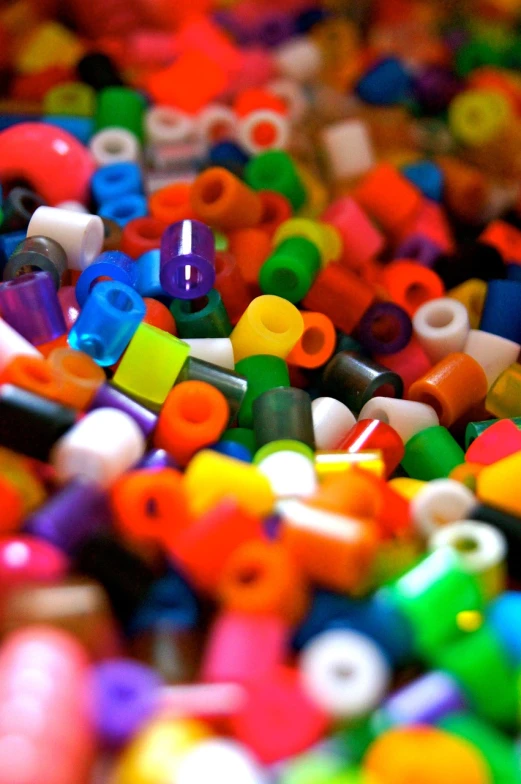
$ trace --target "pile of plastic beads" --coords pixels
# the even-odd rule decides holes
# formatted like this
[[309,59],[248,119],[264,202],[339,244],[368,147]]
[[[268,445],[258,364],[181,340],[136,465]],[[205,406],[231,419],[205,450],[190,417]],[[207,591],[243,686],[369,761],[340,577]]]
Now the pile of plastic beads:
[[231,0],[13,0],[0,6],[0,274],[0,784],[521,784],[521,339],[521,5],[515,0],[443,3],[432,0]]

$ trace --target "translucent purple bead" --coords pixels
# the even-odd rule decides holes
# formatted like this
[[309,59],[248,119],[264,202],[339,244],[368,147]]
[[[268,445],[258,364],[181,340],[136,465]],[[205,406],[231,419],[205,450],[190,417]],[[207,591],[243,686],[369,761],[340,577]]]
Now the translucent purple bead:
[[422,676],[400,689],[388,698],[382,707],[382,711],[385,718],[392,726],[416,724],[434,724],[448,714],[465,709],[466,705],[462,692],[455,680],[445,673],[438,671],[432,671]]
[[442,250],[438,244],[423,235],[417,234],[408,237],[399,247],[393,256],[397,259],[413,259],[423,266],[432,267],[437,258],[442,254]]
[[396,304],[389,302],[380,302],[367,309],[358,326],[358,339],[365,349],[377,355],[388,355],[396,353],[406,347],[412,337],[412,322],[406,311]]
[[184,220],[172,224],[164,233],[161,240],[160,263],[160,281],[164,290],[173,297],[181,299],[195,299],[205,296],[213,286],[215,279],[215,245],[214,236],[210,228],[201,222],[194,220]]
[[52,276],[49,272],[40,271],[29,273],[4,282],[0,286],[0,310],[5,321],[30,342],[36,346],[53,340],[66,332],[66,325]]
[[149,438],[156,425],[158,416],[154,413],[126,395],[114,387],[107,383],[100,386],[90,404],[89,411],[100,408],[114,408],[122,411],[132,417],[143,433],[145,437]]

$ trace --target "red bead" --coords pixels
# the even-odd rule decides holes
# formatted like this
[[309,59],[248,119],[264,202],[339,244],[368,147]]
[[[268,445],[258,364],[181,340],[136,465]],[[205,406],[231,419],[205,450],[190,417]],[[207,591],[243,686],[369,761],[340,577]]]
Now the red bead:
[[375,360],[399,375],[402,379],[404,386],[404,397],[407,397],[408,391],[411,384],[426,373],[432,366],[432,364],[419,343],[415,338],[412,338],[408,345],[400,351],[391,355],[379,356],[375,356]]
[[386,468],[386,475],[389,476],[401,462],[405,451],[403,442],[397,432],[389,425],[379,420],[365,419],[359,421],[352,429],[337,448],[354,454],[363,450],[381,450]]
[[216,275],[214,287],[219,293],[232,324],[236,324],[239,319],[245,311],[251,300],[247,285],[244,280],[234,257],[231,253],[221,251],[216,253],[215,263]]
[[477,463],[483,465],[490,465],[517,452],[521,452],[521,432],[512,421],[505,419],[497,422],[489,427],[473,441],[466,453],[465,458],[466,462]]

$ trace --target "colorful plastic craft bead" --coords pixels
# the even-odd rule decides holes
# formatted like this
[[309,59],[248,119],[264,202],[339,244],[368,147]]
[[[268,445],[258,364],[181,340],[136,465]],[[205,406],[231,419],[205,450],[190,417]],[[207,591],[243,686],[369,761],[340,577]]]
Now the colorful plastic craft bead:
[[104,232],[103,223],[99,216],[74,212],[67,210],[49,207],[39,207],[32,216],[27,232],[27,237],[42,236],[53,239],[62,247],[66,254],[69,268],[80,271],[90,265],[99,255],[103,246]]
[[82,308],[93,288],[100,279],[116,281],[130,288],[137,288],[137,270],[135,262],[131,258],[121,251],[107,251],[99,255],[81,274],[76,284],[75,292],[78,305]]
[[247,164],[245,171],[245,179],[249,186],[257,191],[269,190],[279,193],[286,197],[294,210],[298,210],[304,205],[307,196],[306,191],[294,163],[287,153],[282,150],[271,150],[257,155]]
[[357,452],[363,450],[381,450],[386,467],[386,475],[390,476],[401,461],[404,455],[404,444],[399,434],[387,423],[378,419],[360,419],[357,423],[338,444],[338,449],[350,452]]
[[16,248],[8,260],[3,272],[3,280],[11,280],[16,278],[22,269],[27,267],[49,273],[52,277],[55,288],[60,289],[67,267],[67,258],[63,249],[58,243],[47,237],[33,236],[24,239]]
[[282,298],[272,295],[265,295],[256,298],[252,301],[231,333],[230,338],[232,342],[236,363],[245,357],[261,354],[268,354],[285,358],[295,345],[302,335],[304,327],[303,318],[295,306]]
[[310,397],[307,392],[295,388],[277,387],[268,390],[256,397],[252,404],[253,422],[253,427],[258,448],[275,441],[292,440],[301,442],[314,449],[315,443],[314,439],[313,422]]
[[442,297],[423,304],[415,313],[413,317],[413,327],[416,338],[431,361],[435,363],[442,359],[449,353],[464,351],[469,333],[469,316],[466,308],[459,301],[446,297]]
[[216,289],[210,289],[205,296],[195,299],[174,299],[170,307],[171,312],[175,320],[177,330],[181,338],[226,338],[231,336],[232,328],[228,315],[219,293]]
[[198,218],[208,224],[224,229],[234,229],[253,226],[259,223],[262,215],[262,204],[257,194],[230,172],[221,167],[212,167],[199,175],[192,185],[190,197],[193,210]]
[[126,87],[113,86],[102,89],[97,95],[96,130],[101,130],[114,127],[123,128],[133,133],[141,141],[143,137],[143,121],[145,106],[144,96],[137,91]]
[[405,454],[402,460],[402,466],[409,476],[413,478],[428,481],[449,476],[452,470],[464,462],[464,452],[448,430],[441,426],[434,426],[421,431],[411,438],[405,446]]
[[242,374],[227,368],[220,367],[210,362],[194,357],[192,353],[185,363],[177,379],[176,384],[186,381],[194,381],[207,383],[223,395],[228,405],[230,423],[234,422],[245,398],[248,385],[247,379]]
[[326,367],[322,379],[322,386],[324,394],[339,400],[357,415],[370,398],[381,395],[382,391],[387,391],[399,398],[403,393],[403,382],[398,375],[368,358],[362,357],[353,352],[341,351],[335,355]]
[[65,322],[52,278],[48,272],[39,271],[26,274],[0,284],[0,308],[5,321],[31,343],[36,346],[50,341],[64,334],[66,330]]
[[160,280],[164,290],[173,296],[183,299],[193,299],[207,295],[215,282],[215,250],[213,234],[208,227],[198,221],[184,220],[173,224],[164,233],[161,240],[161,265]]

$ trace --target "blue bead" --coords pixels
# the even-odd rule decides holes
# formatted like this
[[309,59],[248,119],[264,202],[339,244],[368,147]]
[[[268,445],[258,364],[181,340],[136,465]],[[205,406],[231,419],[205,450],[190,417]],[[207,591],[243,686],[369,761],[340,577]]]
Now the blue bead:
[[48,115],[43,118],[43,122],[60,128],[66,131],[79,140],[82,144],[87,145],[95,131],[94,122],[93,118],[65,115]]
[[298,13],[295,21],[295,25],[297,34],[303,35],[309,32],[313,27],[331,16],[331,13],[324,9],[318,6],[312,6]]
[[521,282],[521,265],[517,264],[508,264],[506,266],[507,276],[507,280],[509,280]]
[[493,279],[489,281],[480,326],[481,330],[504,337],[517,343],[521,343],[521,281]]
[[357,85],[356,90],[360,98],[369,104],[385,106],[400,103],[408,96],[411,86],[411,79],[406,69],[400,60],[390,56],[379,61],[368,71],[364,75]]
[[93,263],[82,272],[76,284],[75,293],[78,304],[82,307],[87,299],[91,291],[97,280],[101,277],[106,277],[124,284],[133,288],[137,288],[138,272],[136,266],[136,262],[126,254],[120,251],[107,251],[99,255]]
[[166,575],[154,583],[144,601],[131,622],[129,630],[130,634],[137,634],[159,624],[169,626],[176,629],[189,629],[195,627],[198,623],[200,611],[196,596],[187,581],[176,571],[172,568]]
[[135,263],[137,274],[136,290],[144,297],[150,297],[170,300],[172,299],[163,288],[160,282],[160,249],[152,249],[141,255]]
[[148,207],[146,198],[138,194],[130,194],[103,204],[98,211],[100,217],[112,220],[122,227],[132,220],[141,217],[145,217],[148,213]]
[[444,182],[444,176],[441,168],[431,161],[426,160],[410,164],[403,167],[401,171],[404,176],[423,193],[424,196],[436,202],[440,202],[442,197]]
[[36,122],[41,121],[41,116],[33,114],[0,114],[0,131],[4,130],[13,126],[19,124],[30,122]]
[[234,458],[243,462],[250,463],[252,462],[252,455],[249,449],[244,445],[240,443],[231,441],[224,441],[216,444],[210,449],[220,454]]
[[133,288],[116,281],[103,281],[93,288],[69,333],[68,342],[73,349],[83,351],[94,359],[100,366],[109,366],[118,361],[145,315],[146,308],[142,298]]
[[517,666],[521,663],[521,593],[507,591],[492,602],[488,609],[487,618],[509,655],[514,661]]
[[232,141],[223,141],[214,145],[210,148],[208,158],[210,166],[218,166],[226,168],[237,176],[242,177],[246,165],[251,157],[236,143]]
[[2,270],[10,257],[21,242],[23,242],[26,237],[26,233],[25,229],[20,231],[11,232],[0,235],[0,270]]
[[131,194],[142,194],[143,190],[142,176],[140,167],[136,163],[130,162],[124,162],[109,165],[102,167],[95,172],[91,181],[91,188],[93,197],[98,204],[105,204]]

